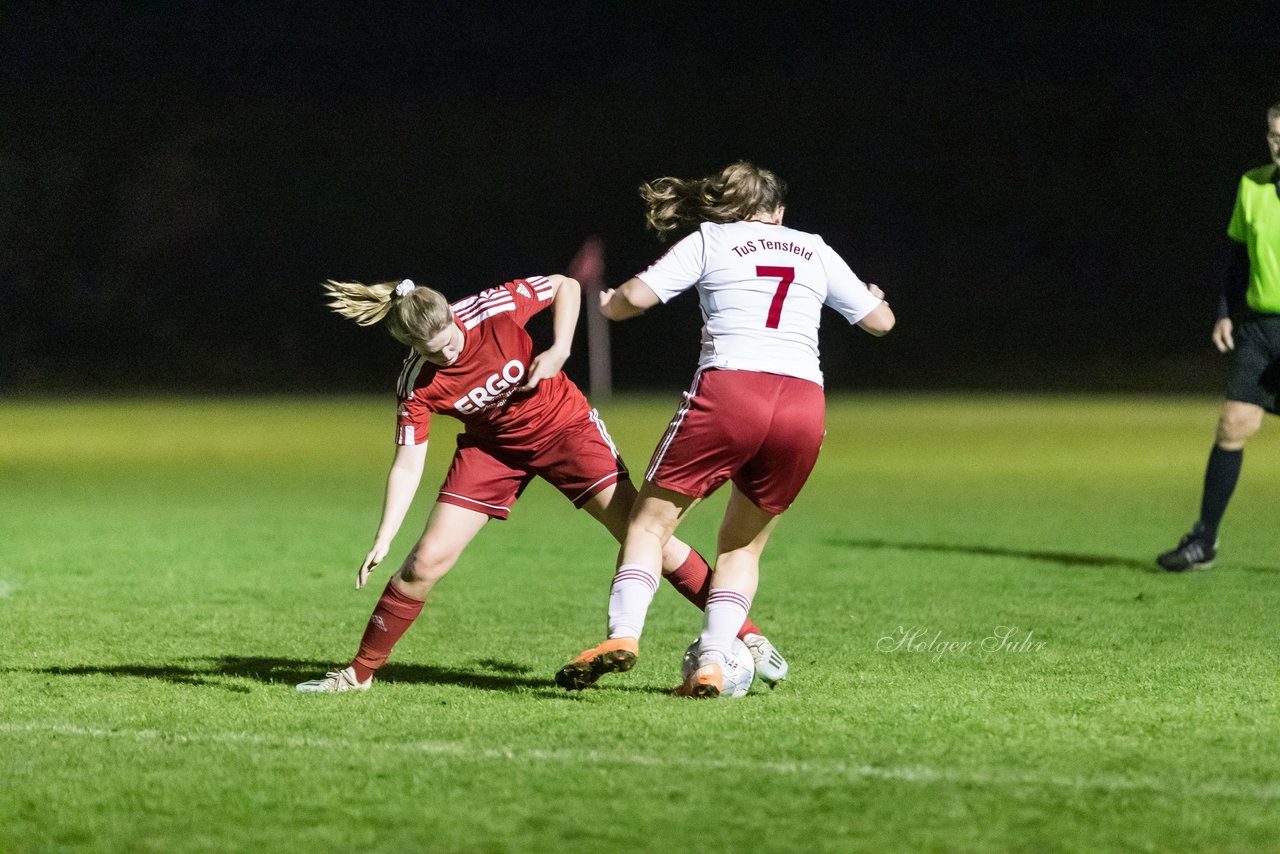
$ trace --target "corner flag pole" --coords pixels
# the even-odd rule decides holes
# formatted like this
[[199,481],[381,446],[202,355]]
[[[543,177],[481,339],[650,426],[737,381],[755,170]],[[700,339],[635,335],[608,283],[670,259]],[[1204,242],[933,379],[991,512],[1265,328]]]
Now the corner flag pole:
[[583,288],[586,300],[586,321],[588,336],[589,392],[592,404],[606,403],[612,396],[611,351],[608,321],[599,310],[601,293],[604,289],[604,245],[600,238],[593,236],[586,239],[568,267],[568,274],[578,280]]

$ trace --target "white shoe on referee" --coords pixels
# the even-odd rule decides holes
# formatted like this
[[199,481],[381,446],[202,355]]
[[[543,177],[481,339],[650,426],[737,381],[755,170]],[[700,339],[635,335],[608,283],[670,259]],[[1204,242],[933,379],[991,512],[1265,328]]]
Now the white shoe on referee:
[[788,663],[781,655],[773,644],[764,636],[754,633],[748,633],[741,639],[750,651],[754,660],[756,669],[756,675],[772,687],[778,682],[786,679],[789,669]]
[[325,678],[301,683],[296,686],[296,690],[300,692],[310,692],[333,693],[353,690],[358,691],[367,691],[371,687],[373,680],[372,674],[364,683],[357,681],[354,668],[350,666],[341,670],[327,673]]

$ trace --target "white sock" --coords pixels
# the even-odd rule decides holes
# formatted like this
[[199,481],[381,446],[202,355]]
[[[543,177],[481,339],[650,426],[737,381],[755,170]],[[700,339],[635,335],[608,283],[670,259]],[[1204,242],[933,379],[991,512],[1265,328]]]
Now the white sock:
[[704,629],[700,637],[700,666],[711,663],[724,664],[730,655],[732,644],[750,609],[751,599],[742,594],[728,589],[711,589],[706,605]]
[[640,637],[642,632],[648,607],[651,603],[659,583],[658,577],[641,564],[625,564],[617,568],[610,592],[608,616],[608,635],[610,639],[620,637]]

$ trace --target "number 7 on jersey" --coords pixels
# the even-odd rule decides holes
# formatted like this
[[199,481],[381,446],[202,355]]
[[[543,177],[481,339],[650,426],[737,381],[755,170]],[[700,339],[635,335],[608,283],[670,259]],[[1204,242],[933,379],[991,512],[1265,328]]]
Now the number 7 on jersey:
[[767,266],[756,266],[756,275],[760,278],[779,278],[780,282],[771,301],[766,321],[766,328],[776,329],[779,325],[783,302],[787,295],[789,287],[794,280],[795,267]]

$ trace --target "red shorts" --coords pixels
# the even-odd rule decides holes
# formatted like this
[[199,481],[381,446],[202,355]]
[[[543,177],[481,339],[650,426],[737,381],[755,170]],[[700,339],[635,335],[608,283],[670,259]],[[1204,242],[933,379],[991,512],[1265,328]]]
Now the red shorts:
[[597,412],[593,409],[556,433],[549,441],[535,449],[508,450],[490,439],[480,439],[464,432],[458,435],[456,452],[439,494],[438,501],[477,511],[498,519],[506,520],[515,501],[536,475],[548,481],[579,508],[600,492],[629,474]]
[[796,498],[815,465],[823,438],[825,403],[822,388],[818,384],[794,377],[757,372],[710,369],[696,373],[692,386],[654,453],[645,479],[657,486],[698,498],[709,495],[731,478],[740,491],[763,511],[775,515],[784,512]]

